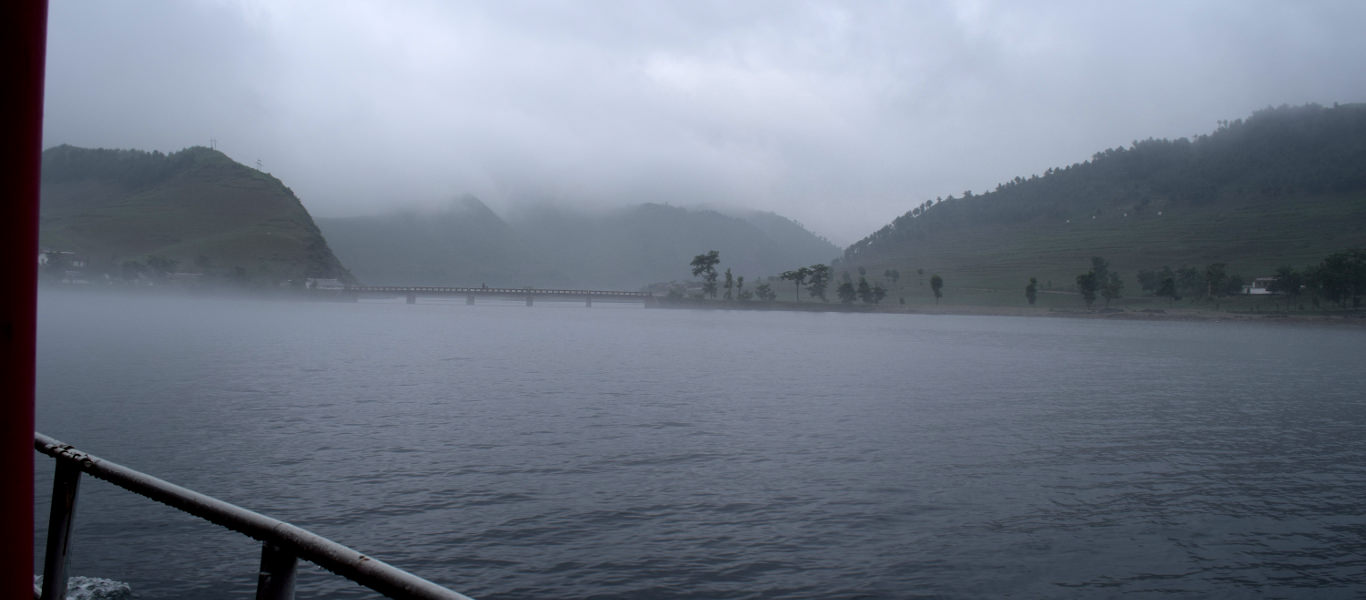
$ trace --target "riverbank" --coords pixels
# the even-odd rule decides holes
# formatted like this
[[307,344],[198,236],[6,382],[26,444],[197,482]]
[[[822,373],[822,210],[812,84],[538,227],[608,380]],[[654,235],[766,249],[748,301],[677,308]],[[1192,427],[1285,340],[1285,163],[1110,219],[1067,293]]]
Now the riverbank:
[[1210,322],[1228,321],[1235,322],[1262,322],[1366,326],[1366,311],[1316,312],[1235,312],[1195,308],[1147,308],[1137,309],[1119,308],[1075,309],[1052,307],[963,305],[959,304],[919,305],[879,305],[781,301],[765,302],[728,302],[708,300],[659,298],[650,307],[676,309],[781,311],[986,316],[1043,317],[1084,319],[1197,321]]

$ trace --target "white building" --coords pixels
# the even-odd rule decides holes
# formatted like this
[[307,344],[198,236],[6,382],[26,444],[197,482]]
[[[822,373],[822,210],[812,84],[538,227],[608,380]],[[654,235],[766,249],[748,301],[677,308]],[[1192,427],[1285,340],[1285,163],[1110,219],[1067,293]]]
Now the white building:
[[1251,284],[1244,286],[1243,290],[1244,294],[1253,295],[1267,295],[1275,293],[1269,289],[1272,284],[1279,279],[1276,277],[1258,277],[1253,280]]

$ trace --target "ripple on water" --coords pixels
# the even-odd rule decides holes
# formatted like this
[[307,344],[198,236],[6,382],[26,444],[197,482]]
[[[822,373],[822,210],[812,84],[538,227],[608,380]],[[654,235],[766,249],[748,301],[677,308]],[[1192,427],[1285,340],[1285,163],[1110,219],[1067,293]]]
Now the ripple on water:
[[[1363,332],[1203,323],[1116,323],[1047,319],[614,311],[564,312],[370,304],[305,307],[264,303],[253,311],[118,304],[113,308],[67,298],[40,314],[39,429],[108,458],[287,519],[475,597],[722,598],[1267,597],[1361,597],[1366,591],[1366,421],[1366,372],[1357,365]],[[249,595],[260,550],[256,543],[92,482],[84,486],[73,570],[129,582],[143,599]],[[298,585],[315,597],[370,598],[353,585],[305,568]],[[50,489],[50,461],[40,461],[38,490]],[[69,369],[70,348],[80,348],[86,369]]]

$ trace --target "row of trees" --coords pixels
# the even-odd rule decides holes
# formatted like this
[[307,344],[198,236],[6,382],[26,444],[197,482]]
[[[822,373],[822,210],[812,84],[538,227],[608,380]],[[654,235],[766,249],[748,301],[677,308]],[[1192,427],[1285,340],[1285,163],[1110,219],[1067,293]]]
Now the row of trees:
[[[756,298],[762,301],[776,300],[776,294],[767,283],[762,283],[751,292],[744,288],[744,276],[734,277],[729,268],[722,273],[717,270],[720,263],[719,251],[712,250],[695,256],[690,263],[692,276],[702,278],[702,297],[716,298],[720,289],[725,289],[723,299],[727,301],[735,300],[746,301]],[[803,286],[810,298],[817,298],[822,302],[828,302],[827,293],[832,275],[831,267],[825,264],[816,264],[782,272],[778,279],[793,282],[796,300],[800,302]],[[857,299],[869,304],[878,304],[887,296],[888,290],[879,284],[869,283],[865,269],[859,268],[860,276],[856,285],[847,272],[842,273],[842,284],[836,288],[836,295],[842,303],[851,304]],[[929,281],[937,303],[942,296],[943,278],[936,273]],[[900,271],[889,269],[884,272],[884,277],[893,282],[899,281]]]
[[[1345,307],[1359,308],[1366,293],[1366,249],[1354,248],[1331,254],[1317,265],[1298,269],[1287,265],[1279,268],[1267,290],[1293,300],[1308,295],[1317,307],[1321,300]],[[1137,271],[1137,279],[1142,290],[1158,297],[1169,298],[1174,302],[1186,297],[1208,301],[1243,293],[1245,281],[1241,276],[1229,273],[1227,263],[1212,263],[1202,268],[1187,266]],[[693,275],[703,277],[703,297],[717,298],[718,288],[724,287],[724,300],[774,300],[777,296],[765,282],[752,291],[744,289],[744,277],[734,277],[728,268],[724,273],[724,285],[718,285],[719,252],[713,250],[695,257],[691,263]],[[1088,271],[1075,277],[1076,287],[1087,307],[1091,308],[1097,298],[1103,299],[1106,307],[1114,300],[1122,297],[1125,286],[1120,273],[1111,270],[1108,260],[1095,255]],[[784,272],[778,278],[793,282],[798,301],[804,285],[810,297],[827,302],[826,292],[830,283],[831,271],[827,265],[817,264]],[[847,271],[841,274],[842,283],[835,290],[840,303],[851,304],[856,300],[876,305],[887,296],[888,290],[867,280],[866,270],[860,268],[858,282],[854,282]],[[1032,276],[1024,290],[1029,305],[1035,305],[1040,282]],[[929,280],[937,304],[942,297],[943,278],[935,273]],[[889,268],[882,275],[893,283],[899,279],[900,273]]]
[[1187,297],[1209,300],[1242,293],[1246,281],[1240,275],[1228,273],[1226,263],[1212,263],[1202,268],[1186,266],[1173,270],[1169,265],[1157,270],[1140,270],[1137,276],[1141,289],[1156,296],[1168,298],[1174,301]]
[[[836,289],[836,294],[842,304],[852,304],[856,299],[868,304],[879,304],[890,292],[879,283],[869,283],[865,267],[858,267],[859,277],[857,285],[847,271],[841,274],[841,283]],[[823,303],[828,301],[825,294],[829,284],[830,270],[827,265],[819,264],[785,272],[780,275],[781,279],[793,281],[797,286],[797,299],[800,300],[800,289],[803,282],[807,282],[807,290],[810,297],[819,298]],[[931,287],[937,302],[942,296],[943,278],[936,274],[931,277]],[[900,278],[900,271],[893,269],[888,269],[883,272],[883,277],[894,285]]]
[[[1085,303],[1088,308],[1092,306],[1098,294],[1104,298],[1107,308],[1111,300],[1120,298],[1124,287],[1122,279],[1118,273],[1110,271],[1108,261],[1100,257],[1091,257],[1092,268],[1087,272],[1076,276],[1076,285]],[[1034,288],[1033,294],[1030,287],[1026,287],[1026,295],[1030,300],[1030,304],[1034,303],[1033,296],[1037,288],[1037,280],[1031,278],[1030,286]]]
[[805,284],[810,297],[820,298],[822,302],[827,301],[826,294],[830,278],[830,268],[824,264],[816,264],[807,267],[803,267],[793,270],[786,271],[779,275],[780,279],[792,281],[796,287],[796,298],[800,302],[800,293],[802,285]]
[[719,287],[724,287],[724,301],[730,301],[734,300],[747,301],[756,298],[762,301],[771,301],[776,299],[776,294],[767,283],[760,283],[753,291],[745,289],[743,276],[733,276],[731,269],[727,268],[724,273],[724,284],[718,286],[718,280],[720,276],[717,271],[720,260],[718,251],[712,250],[706,253],[695,256],[690,264],[693,276],[701,276],[703,280],[702,296],[716,299]]
[[866,277],[861,276],[856,287],[851,280],[843,281],[837,289],[837,295],[843,304],[852,304],[854,300],[858,299],[868,304],[878,304],[885,297],[887,290],[876,284],[870,285]]
[[[1360,308],[1362,297],[1366,295],[1366,249],[1355,248],[1337,252],[1325,257],[1319,264],[1298,269],[1288,265],[1278,267],[1274,280],[1266,287],[1269,292],[1282,295],[1293,301],[1307,295],[1317,307],[1322,300],[1343,307]],[[1201,267],[1183,266],[1177,269],[1166,266],[1156,269],[1138,271],[1137,277],[1141,290],[1158,297],[1169,298],[1174,302],[1185,297],[1208,301],[1244,293],[1248,281],[1238,274],[1230,273],[1226,263],[1218,262]],[[1120,298],[1124,285],[1118,274],[1109,270],[1108,262],[1100,257],[1092,257],[1092,269],[1076,278],[1077,288],[1089,308],[1098,294],[1105,299],[1107,307],[1110,300]],[[1037,291],[1037,280],[1032,277],[1025,291],[1030,305],[1034,304]]]
[[1366,250],[1355,248],[1331,254],[1317,265],[1298,269],[1287,265],[1279,268],[1276,273],[1276,279],[1268,288],[1270,292],[1284,294],[1293,300],[1307,293],[1317,306],[1320,299],[1336,304],[1343,309],[1350,304],[1353,309],[1361,307],[1362,296],[1366,294]]
[[[1245,281],[1241,276],[1229,273],[1226,263],[1212,263],[1202,268],[1185,266],[1175,270],[1168,266],[1155,270],[1139,270],[1137,277],[1141,289],[1145,292],[1174,301],[1187,297],[1209,300],[1242,293]],[[1091,307],[1098,295],[1102,297],[1107,308],[1111,300],[1120,298],[1124,289],[1123,279],[1118,273],[1110,270],[1108,261],[1100,257],[1091,257],[1092,269],[1076,277],[1077,288],[1087,306]],[[1032,305],[1034,292],[1027,286],[1026,294]],[[1036,289],[1037,281],[1031,278],[1031,287]]]

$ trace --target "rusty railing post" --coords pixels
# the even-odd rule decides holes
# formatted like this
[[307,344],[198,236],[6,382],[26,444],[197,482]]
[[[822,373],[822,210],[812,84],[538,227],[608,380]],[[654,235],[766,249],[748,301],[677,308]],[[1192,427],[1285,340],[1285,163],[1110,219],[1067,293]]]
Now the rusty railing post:
[[53,485],[43,575],[41,600],[62,600],[66,599],[67,583],[66,570],[81,470],[74,461],[67,459],[58,459],[56,463]]
[[256,600],[293,600],[296,576],[297,556],[268,541],[263,542],[259,575],[256,596]]

